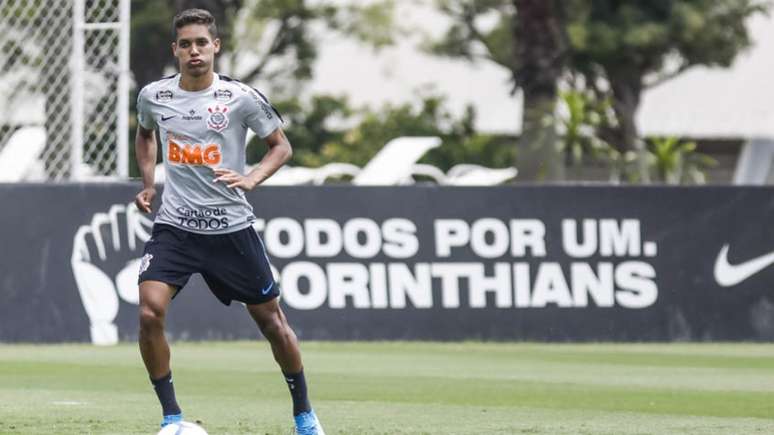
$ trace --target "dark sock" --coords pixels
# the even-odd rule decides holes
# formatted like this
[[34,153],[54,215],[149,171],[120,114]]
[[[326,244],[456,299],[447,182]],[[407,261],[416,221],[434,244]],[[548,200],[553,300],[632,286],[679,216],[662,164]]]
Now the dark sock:
[[296,416],[303,412],[307,412],[311,410],[311,406],[308,399],[307,393],[307,389],[303,370],[296,374],[291,374],[283,373],[285,379],[289,388],[293,403],[293,415]]
[[155,391],[161,404],[164,416],[180,414],[181,410],[176,401],[171,371],[168,375],[156,380],[151,379]]

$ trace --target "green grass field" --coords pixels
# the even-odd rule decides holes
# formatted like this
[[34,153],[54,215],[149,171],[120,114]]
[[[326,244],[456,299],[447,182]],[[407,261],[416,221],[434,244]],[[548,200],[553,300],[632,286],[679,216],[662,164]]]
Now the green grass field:
[[[303,347],[312,400],[328,434],[774,434],[774,344],[608,344],[386,343],[307,343]],[[154,434],[161,414],[135,345],[123,345],[103,349],[86,345],[31,346],[0,345],[0,434]],[[266,345],[260,342],[211,343],[174,343],[172,347],[174,377],[179,401],[189,420],[200,420],[210,434],[291,434],[290,398]]]

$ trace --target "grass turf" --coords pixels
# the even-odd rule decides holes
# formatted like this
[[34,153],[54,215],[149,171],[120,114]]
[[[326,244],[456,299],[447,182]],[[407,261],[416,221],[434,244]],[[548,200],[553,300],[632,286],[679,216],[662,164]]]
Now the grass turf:
[[[579,344],[429,343],[306,343],[302,345],[312,401],[328,434],[706,434],[774,434],[774,344]],[[157,429],[161,411],[145,373],[136,345],[126,344],[105,349],[88,345],[0,345],[0,434],[153,434]],[[188,420],[200,420],[210,434],[291,434],[289,395],[265,342],[209,342],[205,343],[172,343],[172,364],[178,399]]]

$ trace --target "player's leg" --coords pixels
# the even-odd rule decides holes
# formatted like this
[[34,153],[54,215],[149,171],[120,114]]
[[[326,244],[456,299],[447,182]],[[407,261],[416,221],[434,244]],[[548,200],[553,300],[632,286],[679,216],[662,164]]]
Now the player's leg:
[[170,372],[170,351],[164,332],[164,324],[167,308],[176,289],[168,284],[157,281],[144,281],[140,285],[139,322],[140,326],[139,335],[139,344],[142,357],[148,373],[152,379],[157,379]]
[[139,345],[141,354],[152,384],[162,407],[163,418],[162,426],[174,422],[182,420],[182,412],[176,400],[170,365],[170,349],[164,333],[164,326],[167,309],[172,298],[176,291],[175,287],[160,281],[149,280],[141,282],[139,291],[140,295],[139,318],[140,327],[139,334]]
[[286,317],[280,307],[277,298],[261,304],[247,305],[247,310],[271,345],[272,352],[276,361],[284,373],[297,373],[303,370],[300,350],[297,338],[294,332],[289,325]]
[[230,304],[233,299],[245,303],[251,316],[270,343],[274,357],[282,370],[291,393],[297,432],[301,434],[324,434],[309,403],[300,352],[297,339],[278,303],[279,287],[273,277],[263,244],[252,227],[222,235],[202,237],[201,244],[206,244],[209,255],[202,276],[216,297],[224,304]]
[[296,335],[290,326],[278,302],[278,297],[259,304],[248,304],[247,309],[263,334],[269,342],[275,359],[280,367],[288,385],[293,402],[293,410],[297,434],[324,435],[324,432],[309,402],[300,349]]
[[272,352],[283,373],[293,400],[293,416],[296,422],[296,431],[301,434],[324,434],[322,429],[309,403],[298,341],[279,305],[280,288],[274,280],[263,243],[252,228],[246,228],[235,232],[217,236],[209,236],[201,242],[208,245],[209,254],[202,276],[216,297],[225,304],[230,304],[232,300],[243,302],[251,316],[271,345]]
[[182,414],[176,400],[170,367],[170,350],[164,333],[166,313],[171,300],[178,290],[183,288],[192,274],[197,271],[198,260],[193,255],[188,242],[190,233],[162,224],[156,224],[153,229],[151,239],[146,243],[138,280],[140,297],[139,316],[140,325],[139,338],[139,346],[143,360],[162,407],[163,417],[162,426],[171,422],[182,420]]

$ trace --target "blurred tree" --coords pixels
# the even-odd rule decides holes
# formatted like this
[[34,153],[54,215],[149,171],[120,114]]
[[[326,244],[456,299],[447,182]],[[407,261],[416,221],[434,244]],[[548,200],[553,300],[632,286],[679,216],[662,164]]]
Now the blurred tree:
[[[641,177],[646,181],[648,172],[644,146],[639,139],[634,117],[644,89],[672,77],[695,65],[729,66],[739,52],[751,44],[745,25],[747,18],[768,8],[765,0],[662,0],[646,2],[615,0],[436,0],[440,10],[450,17],[453,23],[444,37],[432,47],[436,53],[470,59],[483,58],[497,63],[511,71],[515,85],[524,91],[524,142],[539,143],[542,149],[550,150],[551,126],[540,123],[552,115],[556,98],[556,84],[565,72],[572,71],[586,77],[585,84],[597,94],[599,102],[609,98],[617,119],[617,126],[606,131],[605,141],[615,145],[622,154],[634,150],[641,152]],[[531,137],[531,125],[544,133],[537,138]]]
[[560,93],[558,109],[553,122],[557,127],[560,147],[567,155],[569,166],[582,166],[589,159],[604,159],[608,156],[611,145],[602,139],[602,132],[614,126],[616,121],[611,111],[609,100],[598,101],[594,94],[587,90],[580,88],[571,88]]
[[550,180],[560,180],[564,178],[563,160],[556,144],[557,137],[554,127],[547,119],[553,114],[557,98],[557,84],[564,69],[566,48],[561,3],[556,0],[436,0],[441,11],[452,18],[452,24],[441,40],[435,42],[430,49],[437,54],[465,58],[469,60],[485,59],[499,64],[510,70],[515,90],[521,89],[524,97],[524,109],[522,117],[522,134],[518,145],[520,161],[535,161],[532,165],[521,165],[520,178],[527,179],[543,178]]
[[290,98],[297,96],[299,83],[311,78],[314,63],[318,54],[318,46],[323,42],[324,30],[336,32],[349,38],[354,38],[377,48],[393,43],[393,18],[394,0],[381,0],[363,5],[352,2],[344,4],[340,2],[301,0],[246,0],[236,16],[233,27],[234,37],[226,47],[227,54],[223,56],[221,66],[235,77],[247,83],[254,83],[259,80],[271,86],[272,94]]
[[631,2],[616,0],[568,0],[563,4],[566,8],[568,38],[571,46],[571,67],[585,76],[587,85],[599,95],[610,96],[618,122],[618,128],[611,130],[607,141],[616,145],[622,152],[637,150],[641,155],[641,174],[647,177],[646,149],[639,139],[635,116],[644,89],[673,77],[695,65],[729,66],[737,54],[752,44],[744,22],[753,14],[765,11],[768,7],[765,1],[753,0],[664,0],[648,2]]
[[647,148],[656,180],[668,184],[702,184],[706,183],[705,169],[717,165],[717,161],[710,157],[697,151],[697,143],[690,141],[684,142],[675,137],[654,137],[647,140]]
[[609,170],[609,181],[616,183],[623,181],[634,182],[642,182],[641,164],[644,160],[650,178],[654,181],[669,184],[704,184],[706,180],[705,170],[717,165],[717,160],[697,151],[697,143],[690,141],[682,141],[676,137],[651,137],[645,139],[644,158],[638,159],[636,153],[632,150],[621,151],[603,139],[608,131],[616,126],[617,120],[613,112],[609,97],[600,101],[591,89],[574,88],[560,93],[560,104],[554,121],[558,127],[561,147],[568,153],[568,161],[570,169],[578,169],[583,164],[604,163]]

